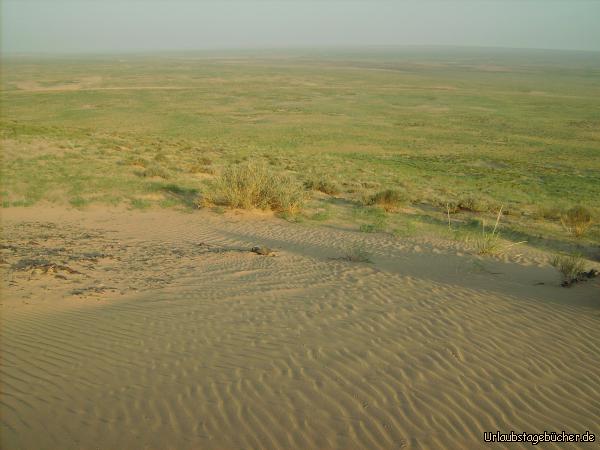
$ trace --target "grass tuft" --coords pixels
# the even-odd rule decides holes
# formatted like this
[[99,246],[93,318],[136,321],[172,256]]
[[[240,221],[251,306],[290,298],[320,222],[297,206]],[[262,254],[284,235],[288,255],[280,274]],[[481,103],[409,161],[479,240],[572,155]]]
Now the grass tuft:
[[141,175],[146,178],[150,178],[157,177],[165,179],[169,178],[169,172],[164,168],[159,165],[152,165],[148,167],[142,172],[141,171]]
[[294,214],[300,210],[305,200],[306,194],[300,185],[287,175],[274,172],[273,170],[262,164],[246,163],[228,167],[213,183],[209,192],[203,201],[232,208],[249,209],[258,208]]
[[549,263],[559,271],[562,277],[562,286],[568,286],[578,281],[580,276],[585,270],[585,263],[581,255],[575,254],[568,255],[564,254],[554,255],[554,257]]
[[501,206],[498,212],[495,224],[491,231],[486,231],[485,222],[482,222],[482,234],[475,239],[475,249],[478,255],[487,255],[498,256],[504,253],[513,246],[526,242],[523,241],[506,245],[502,241],[500,237],[499,227],[501,218],[503,213],[503,207]]
[[582,237],[591,226],[593,222],[591,212],[586,208],[582,206],[575,206],[568,210],[561,217],[561,222],[567,231],[576,237]]

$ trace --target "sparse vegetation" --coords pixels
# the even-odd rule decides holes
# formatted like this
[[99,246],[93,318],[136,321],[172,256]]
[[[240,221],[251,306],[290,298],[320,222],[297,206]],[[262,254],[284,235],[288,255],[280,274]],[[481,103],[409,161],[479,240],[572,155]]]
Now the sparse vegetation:
[[249,209],[256,208],[293,213],[297,212],[303,205],[305,198],[305,192],[297,182],[292,179],[289,175],[278,173],[262,164],[245,163],[227,167],[223,172],[213,183],[203,201],[228,206],[232,208]]
[[[31,206],[41,201],[59,204],[130,204],[131,198],[141,198],[153,206],[190,208],[199,194],[216,201],[214,185],[231,164],[264,161],[270,172],[295,183],[288,192],[285,179],[281,188],[292,200],[273,201],[266,208],[295,208],[297,193],[306,191],[294,180],[307,181],[306,187],[328,195],[307,192],[303,218],[370,232],[404,230],[406,217],[418,233],[458,233],[474,217],[485,218],[503,203],[502,235],[552,250],[577,248],[589,257],[600,240],[599,146],[595,137],[598,96],[591,95],[599,85],[588,60],[563,60],[559,53],[526,63],[508,54],[500,56],[506,71],[493,76],[472,64],[490,56],[473,50],[471,54],[422,52],[417,58],[427,64],[413,66],[416,56],[389,51],[378,54],[352,54],[353,71],[339,66],[331,57],[248,59],[241,66],[214,60],[173,65],[169,59],[157,58],[151,62],[131,56],[126,65],[88,60],[66,66],[57,60],[15,59],[3,67],[1,100],[9,106],[0,122],[3,155],[2,174],[2,207]],[[26,85],[41,86],[58,77],[81,81],[95,72],[102,73],[102,82],[90,81],[85,90],[54,90],[51,95],[27,89]],[[491,235],[483,239],[479,221],[478,228],[483,253],[505,241]],[[127,89],[130,85],[159,86],[171,83],[191,88],[187,90]],[[375,217],[376,210],[395,211],[407,205],[406,214],[389,214],[383,219]],[[161,188],[167,182],[189,190],[185,195]],[[391,64],[411,70],[372,71]],[[230,102],[230,86],[245,86]],[[466,85],[477,87],[467,95],[457,95]],[[352,94],[360,82],[360,100]],[[570,96],[563,96],[565,83],[569,84]],[[316,85],[309,87],[303,82],[309,77]],[[207,82],[214,95],[206,97]],[[529,95],[527,88],[545,95]],[[450,113],[436,108],[443,103]],[[303,220],[298,214],[285,217]],[[453,89],[431,89],[449,85]]]
[[500,207],[496,219],[494,226],[491,230],[486,230],[485,221],[482,221],[482,234],[474,238],[474,244],[477,254],[482,255],[498,256],[504,253],[514,246],[520,244],[524,243],[524,241],[508,244],[503,243],[500,237],[499,227],[501,218],[503,213],[503,207]]
[[[459,199],[456,203],[456,207],[459,209],[472,212],[487,212],[492,210],[492,206],[488,200],[484,198],[476,196],[469,196]],[[446,207],[450,208],[449,202]]]
[[322,192],[329,195],[336,195],[340,193],[340,189],[337,184],[329,180],[322,178],[318,178],[316,179],[312,179],[308,180],[305,184],[306,188]]
[[71,198],[69,201],[70,205],[77,208],[82,208],[86,206],[89,202],[84,198],[77,196],[78,197]]
[[559,271],[562,277],[562,285],[567,286],[578,281],[582,273],[585,272],[585,262],[581,255],[575,254],[558,254],[550,261],[551,265]]
[[157,177],[165,179],[169,178],[169,173],[166,169],[159,165],[155,164],[151,165],[144,170],[141,174],[144,177],[148,178]]
[[371,205],[375,205],[383,207],[387,211],[392,211],[396,209],[402,205],[407,201],[406,195],[401,192],[397,190],[391,189],[387,189],[376,193],[368,198],[367,204]]
[[576,237],[582,237],[592,225],[592,214],[588,209],[582,206],[576,206],[571,208],[561,215],[561,222],[567,231]]
[[131,198],[130,204],[132,208],[137,209],[145,209],[151,206],[150,202],[144,199],[136,198],[132,199]]
[[362,246],[358,245],[356,246],[351,246],[345,249],[343,255],[341,259],[350,262],[354,262],[371,263],[369,252]]
[[198,173],[211,174],[211,175],[215,173],[214,167],[207,165],[198,164],[194,164],[189,167],[189,172],[192,173],[196,174]]

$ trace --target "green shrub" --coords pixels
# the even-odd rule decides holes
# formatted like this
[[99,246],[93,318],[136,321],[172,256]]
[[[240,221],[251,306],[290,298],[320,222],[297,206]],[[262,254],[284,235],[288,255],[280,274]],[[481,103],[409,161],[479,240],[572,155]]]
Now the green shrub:
[[302,207],[306,194],[299,184],[285,174],[276,173],[263,164],[244,163],[229,167],[214,181],[207,195],[203,201],[216,204],[228,206],[232,208],[249,209],[256,208],[293,213],[297,212]]
[[561,216],[561,222],[567,231],[574,235],[576,237],[581,237],[591,226],[593,222],[591,212],[586,208],[582,206],[574,206]]

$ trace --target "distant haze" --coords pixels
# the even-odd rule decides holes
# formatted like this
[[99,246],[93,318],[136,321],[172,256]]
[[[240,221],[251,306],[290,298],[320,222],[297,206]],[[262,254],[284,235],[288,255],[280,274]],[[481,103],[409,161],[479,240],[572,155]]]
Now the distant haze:
[[287,0],[269,1],[113,0],[2,0],[1,5],[2,19],[2,51],[6,53],[19,52],[52,53],[87,52],[124,52],[237,48],[332,47],[340,46],[349,47],[379,45],[440,45],[559,49],[600,50],[600,1],[573,0],[563,1],[541,0],[500,1],[496,0],[346,1],[325,0],[319,1]]

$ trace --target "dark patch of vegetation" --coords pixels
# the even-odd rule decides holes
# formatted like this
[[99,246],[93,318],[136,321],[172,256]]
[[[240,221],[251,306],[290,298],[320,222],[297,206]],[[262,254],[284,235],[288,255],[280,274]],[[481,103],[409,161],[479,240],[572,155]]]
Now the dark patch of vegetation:
[[382,191],[378,192],[367,199],[367,204],[380,206],[387,211],[392,211],[404,204],[408,201],[407,196],[402,192],[398,190],[391,189],[387,189]]

